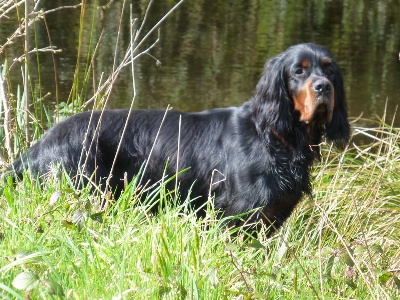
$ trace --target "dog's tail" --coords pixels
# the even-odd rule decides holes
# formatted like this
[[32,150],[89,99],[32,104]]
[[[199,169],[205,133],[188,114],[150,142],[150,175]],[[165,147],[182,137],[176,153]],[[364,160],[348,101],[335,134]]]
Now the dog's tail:
[[26,154],[23,154],[23,155],[16,159],[13,163],[8,166],[5,172],[9,173],[8,174],[8,175],[12,175],[20,179],[22,177],[22,173],[26,170],[28,169],[28,168],[27,164],[25,167],[24,161],[26,161],[22,159],[22,156],[25,156],[26,158]]
[[0,177],[1,179],[6,178],[10,176],[15,178],[18,179],[22,179],[23,173],[28,172],[32,167],[34,171],[38,171],[38,166],[31,166],[30,162],[30,158],[33,158],[38,150],[36,145],[31,146],[26,152],[21,154],[15,161],[8,165],[5,169],[0,172]]
[[22,159],[20,158],[19,158],[2,170],[0,172],[0,179],[3,180],[4,180],[9,177],[14,177],[20,179],[22,178],[22,175],[25,170],[27,170],[27,168],[24,168]]

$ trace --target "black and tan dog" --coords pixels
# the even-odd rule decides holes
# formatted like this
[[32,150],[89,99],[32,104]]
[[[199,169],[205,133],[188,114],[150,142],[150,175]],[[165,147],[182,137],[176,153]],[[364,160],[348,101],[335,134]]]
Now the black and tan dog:
[[[330,52],[322,46],[309,43],[293,46],[267,62],[253,97],[241,106],[208,110],[194,113],[156,110],[132,110],[128,118],[128,110],[120,110],[85,112],[72,116],[51,129],[10,167],[19,178],[28,165],[32,173],[45,174],[52,163],[60,163],[72,175],[82,172],[104,187],[105,179],[110,176],[109,186],[114,189],[122,189],[124,173],[130,181],[144,165],[142,182],[156,182],[166,174],[173,175],[177,169],[189,169],[178,176],[179,186],[183,201],[191,189],[190,198],[197,198],[193,206],[203,205],[210,195],[215,196],[215,207],[223,211],[225,216],[237,215],[258,208],[249,221],[263,220],[277,228],[285,221],[304,194],[311,192],[310,169],[313,161],[319,154],[319,146],[323,137],[342,148],[347,142],[350,134],[342,75]],[[122,134],[126,122],[126,132]]]

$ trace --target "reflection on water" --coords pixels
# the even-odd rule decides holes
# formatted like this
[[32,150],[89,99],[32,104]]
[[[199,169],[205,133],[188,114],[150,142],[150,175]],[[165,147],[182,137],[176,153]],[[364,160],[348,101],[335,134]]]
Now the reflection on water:
[[[400,97],[400,63],[399,59],[400,43],[400,8],[398,1],[350,0],[335,1],[325,0],[268,0],[264,1],[242,0],[233,1],[219,0],[187,0],[167,20],[161,27],[159,41],[149,54],[138,59],[135,66],[138,94],[135,107],[148,108],[166,108],[168,104],[175,108],[187,111],[241,104],[251,96],[266,59],[279,53],[292,44],[311,41],[328,46],[342,68],[349,102],[350,116],[357,116],[364,112],[365,118],[383,114],[385,102],[388,101],[389,118],[393,113]],[[129,42],[129,2],[125,6],[121,27],[119,21],[124,1],[99,1],[100,9],[88,4],[85,9],[84,26],[80,26],[81,8],[68,8],[46,15],[47,30],[44,21],[36,23],[36,37],[39,48],[54,45],[63,51],[53,55],[46,53],[39,54],[41,77],[37,79],[44,94],[51,92],[47,102],[66,101],[70,96],[77,59],[84,69],[89,53],[96,51],[91,74],[96,79],[86,78],[95,85],[113,69],[117,37],[119,38],[117,60],[121,60]],[[113,88],[109,104],[113,108],[129,106],[133,95],[131,71],[128,66],[119,76]],[[172,1],[154,1],[148,15],[143,35],[173,6]],[[0,25],[0,46],[4,45],[18,25],[15,20],[2,18]],[[21,55],[21,44],[15,43],[2,49],[1,62],[6,58],[10,62]],[[134,16],[143,20],[148,1],[134,0],[132,4]],[[40,2],[44,9],[79,4],[80,1],[60,1],[48,0]],[[20,67],[18,63],[13,68],[16,81],[20,81]],[[81,92],[81,97],[91,97],[90,88]],[[36,60],[31,65],[32,76],[35,76]],[[148,41],[147,45],[152,44],[157,38],[156,33]],[[79,33],[83,36],[84,44],[78,45]],[[53,58],[56,62],[57,81],[55,80]],[[94,13],[96,18],[91,31],[91,19]],[[156,59],[162,63],[158,67]]]

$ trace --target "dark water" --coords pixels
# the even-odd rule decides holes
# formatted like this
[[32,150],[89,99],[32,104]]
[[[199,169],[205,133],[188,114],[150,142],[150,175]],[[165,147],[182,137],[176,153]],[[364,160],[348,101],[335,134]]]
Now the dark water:
[[[251,97],[265,61],[293,44],[310,41],[325,45],[330,49],[343,70],[351,117],[362,115],[367,118],[382,116],[387,102],[387,118],[392,118],[396,107],[400,102],[400,1],[350,0],[267,0],[263,1],[241,0],[187,0],[161,25],[159,33],[159,41],[149,53],[136,60],[135,71],[137,94],[134,107],[147,108],[166,108],[168,104],[179,110],[192,111],[240,104]],[[115,50],[117,54],[117,62],[121,61],[125,50],[129,45],[130,30],[129,21],[129,11],[131,3],[134,17],[138,18],[137,25],[144,17],[148,1],[126,1],[119,36],[118,31],[122,8],[124,1],[98,1],[98,7],[90,3],[85,6],[83,21],[85,25],[80,28],[81,8],[66,8],[46,15],[45,21],[37,21],[31,32],[36,34],[37,47],[53,45],[63,52],[52,55],[46,52],[37,56],[41,64],[37,68],[37,57],[33,54],[30,60],[31,74],[43,94],[52,93],[44,99],[49,103],[67,101],[77,95],[84,99],[92,97],[93,85],[98,85],[101,78],[105,79],[111,72],[114,62]],[[111,108],[129,107],[132,100],[133,90],[131,69],[128,65],[119,75],[115,83],[107,106]],[[142,33],[142,37],[177,1],[155,0],[151,7]],[[88,53],[95,52],[87,85],[71,93],[77,62],[80,67],[79,78],[83,82],[85,67],[88,61]],[[15,18],[0,18],[0,46],[5,44],[7,38],[19,26]],[[0,62],[18,57],[23,53],[17,38],[15,44],[3,48],[0,54]],[[60,1],[48,0],[40,2],[42,9],[47,10],[62,6],[77,4],[81,1]],[[20,64],[16,63],[11,72],[15,82],[22,82]],[[142,51],[157,40],[156,32],[143,44]],[[82,34],[82,43],[78,46],[79,34]],[[33,38],[31,48],[36,48]],[[399,117],[395,124],[400,124]],[[12,88],[16,90],[16,83]]]

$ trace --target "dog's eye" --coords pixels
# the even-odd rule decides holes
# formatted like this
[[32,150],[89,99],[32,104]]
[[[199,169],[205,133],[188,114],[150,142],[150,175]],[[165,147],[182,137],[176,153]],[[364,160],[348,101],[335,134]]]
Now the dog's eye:
[[334,74],[334,70],[330,68],[329,68],[325,70],[325,74],[328,75],[333,75]]
[[296,68],[295,70],[295,74],[300,75],[304,73],[304,72],[303,68]]

